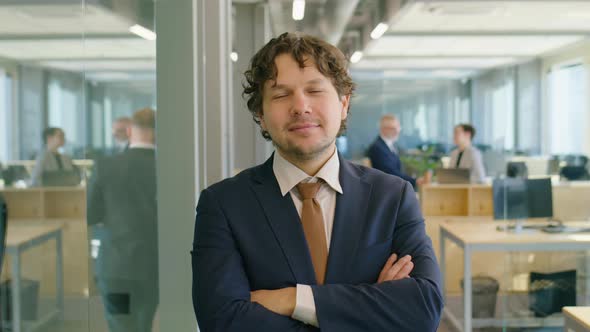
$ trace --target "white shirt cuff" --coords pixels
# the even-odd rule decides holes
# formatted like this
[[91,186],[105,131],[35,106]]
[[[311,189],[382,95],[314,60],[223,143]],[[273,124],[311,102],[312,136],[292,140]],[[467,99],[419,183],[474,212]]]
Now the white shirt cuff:
[[290,316],[294,319],[302,322],[319,328],[319,323],[317,319],[316,309],[315,304],[314,298],[312,290],[310,286],[306,285],[297,284],[296,291],[296,306],[292,316]]

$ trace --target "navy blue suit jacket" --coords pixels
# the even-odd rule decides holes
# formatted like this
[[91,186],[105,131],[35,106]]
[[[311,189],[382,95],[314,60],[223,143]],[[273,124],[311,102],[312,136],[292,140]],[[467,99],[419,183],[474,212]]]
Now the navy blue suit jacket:
[[370,158],[372,167],[388,174],[397,176],[411,183],[413,187],[416,187],[416,181],[414,178],[407,175],[402,172],[402,166],[401,161],[398,155],[389,149],[389,148],[385,142],[381,137],[378,137],[371,145],[368,151],[368,157]]
[[[340,157],[340,178],[343,194],[337,194],[334,222],[325,285],[317,285],[311,259],[297,211],[289,194],[283,197],[273,171],[271,158],[266,162],[203,190],[198,203],[192,256],[193,274],[193,303],[199,326],[203,332],[226,331],[318,331],[318,329],[290,318],[273,313],[262,306],[250,301],[250,291],[265,289],[278,289],[302,284],[311,285],[321,331],[335,332],[358,331],[392,331],[433,332],[437,329],[443,305],[439,269],[415,194],[409,183],[397,177],[350,163]],[[415,265],[410,278],[376,284],[379,274],[387,259],[393,252],[401,256],[410,254]]]

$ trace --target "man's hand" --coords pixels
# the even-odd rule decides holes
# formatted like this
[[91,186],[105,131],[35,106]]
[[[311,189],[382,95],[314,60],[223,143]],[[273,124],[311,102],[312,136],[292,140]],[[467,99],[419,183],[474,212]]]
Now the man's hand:
[[280,315],[291,317],[294,311],[296,304],[296,287],[290,287],[276,290],[260,290],[251,292],[251,302],[256,302],[263,306],[267,309]]
[[385,264],[380,274],[378,279],[378,283],[386,282],[387,281],[398,280],[409,277],[409,273],[413,270],[414,265],[411,260],[411,256],[407,255],[397,260],[397,254],[392,254]]

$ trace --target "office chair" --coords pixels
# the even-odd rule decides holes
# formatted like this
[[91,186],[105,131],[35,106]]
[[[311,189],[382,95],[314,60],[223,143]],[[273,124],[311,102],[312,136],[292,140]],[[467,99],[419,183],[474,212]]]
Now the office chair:
[[584,155],[568,155],[564,157],[567,166],[577,166],[586,167],[586,166],[588,162],[588,157]]
[[590,175],[588,171],[585,167],[581,166],[563,166],[565,167],[561,168],[560,175],[561,177],[565,178],[570,181],[579,181],[586,180],[590,179]]
[[509,162],[507,165],[506,169],[506,173],[507,177],[514,178],[528,178],[528,168],[525,162]]

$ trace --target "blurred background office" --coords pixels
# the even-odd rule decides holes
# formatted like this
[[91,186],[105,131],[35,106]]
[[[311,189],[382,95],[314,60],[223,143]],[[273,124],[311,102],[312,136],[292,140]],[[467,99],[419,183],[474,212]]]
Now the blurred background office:
[[[136,206],[137,216],[148,210],[157,214],[143,240],[159,243],[153,257],[159,271],[157,284],[148,295],[159,300],[153,320],[153,331],[194,331],[196,326],[190,296],[190,249],[195,206],[200,189],[264,161],[274,149],[261,136],[241,96],[243,73],[252,55],[274,35],[297,30],[316,35],[338,46],[350,60],[350,73],[357,84],[346,135],[336,140],[343,157],[371,167],[368,151],[379,134],[381,118],[395,116],[401,128],[393,148],[401,173],[412,179],[420,179],[416,187],[427,227],[444,270],[447,308],[439,331],[506,330],[561,331],[568,317],[561,307],[590,305],[590,240],[585,229],[590,221],[590,2],[579,0],[466,1],[448,0],[58,0],[0,0],[0,194],[7,203],[8,226],[0,282],[1,325],[13,331],[109,331],[108,297],[97,288],[96,265],[106,245],[111,253],[119,250],[100,228],[89,228],[87,221],[87,185],[93,178],[96,164],[112,161],[134,150],[129,136],[134,112],[147,108],[156,110],[155,184],[145,178],[143,185],[157,190],[155,206]],[[441,233],[475,241],[484,233],[492,252],[464,254],[463,244],[449,240],[441,247]],[[459,124],[473,126],[475,133],[465,147],[454,137]],[[496,226],[519,226],[532,234],[496,230]],[[468,152],[467,145],[479,152],[468,164]],[[532,244],[523,249],[507,242]],[[495,245],[512,250],[499,253]],[[121,291],[124,302],[131,292]]]

